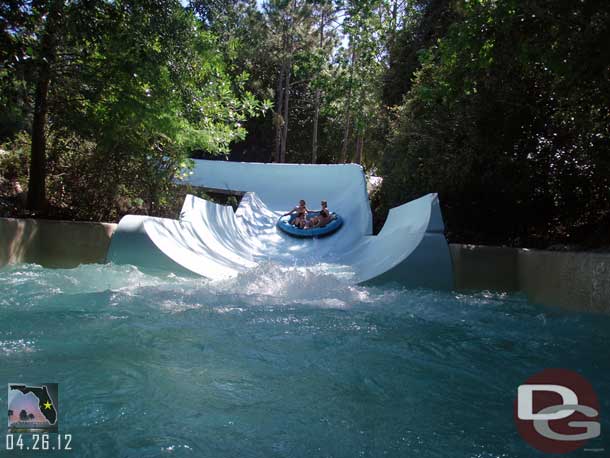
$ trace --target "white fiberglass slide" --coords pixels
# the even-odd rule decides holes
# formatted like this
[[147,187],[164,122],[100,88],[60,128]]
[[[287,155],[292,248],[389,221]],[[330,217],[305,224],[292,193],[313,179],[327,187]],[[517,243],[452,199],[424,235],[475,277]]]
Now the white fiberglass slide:
[[[314,268],[324,266],[324,271],[339,275],[354,283],[370,281],[395,281],[406,285],[447,289],[452,287],[451,263],[436,194],[429,194],[391,210],[384,226],[378,235],[372,236],[372,217],[362,168],[356,164],[333,165],[268,164],[196,160],[195,168],[186,182],[210,189],[245,192],[237,210],[189,195],[185,200],[179,220],[130,215],[122,219],[113,237],[107,259],[116,263],[129,263],[148,268],[191,272],[214,280],[227,278],[266,262],[292,267]],[[278,217],[295,207],[300,199],[305,199],[310,210],[320,209],[320,200],[327,200],[329,208],[342,216],[345,223],[336,233],[325,237],[308,239],[294,238],[278,230],[276,224]]]

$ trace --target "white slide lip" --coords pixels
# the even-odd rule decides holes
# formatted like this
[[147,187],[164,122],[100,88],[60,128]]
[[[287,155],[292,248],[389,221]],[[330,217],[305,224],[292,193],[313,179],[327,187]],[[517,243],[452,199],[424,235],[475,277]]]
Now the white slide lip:
[[[196,161],[196,167],[188,183],[211,188],[246,192],[237,210],[190,195],[186,197],[179,220],[161,218],[143,217],[142,226],[145,234],[161,253],[189,271],[210,279],[217,280],[233,277],[264,262],[285,266],[308,267],[321,264],[336,266],[336,271],[349,272],[349,282],[360,283],[379,277],[404,261],[416,250],[431,226],[433,205],[438,206],[437,194],[429,194],[390,210],[386,222],[378,235],[371,235],[372,218],[366,190],[366,182],[362,167],[353,164],[337,165],[259,164],[217,161]],[[276,221],[281,214],[294,206],[300,196],[314,203],[316,198],[328,200],[330,208],[343,216],[346,222],[340,230],[327,237],[311,239],[297,239],[277,230]],[[132,230],[133,223],[120,221],[115,237]],[[306,183],[321,183],[317,187]]]

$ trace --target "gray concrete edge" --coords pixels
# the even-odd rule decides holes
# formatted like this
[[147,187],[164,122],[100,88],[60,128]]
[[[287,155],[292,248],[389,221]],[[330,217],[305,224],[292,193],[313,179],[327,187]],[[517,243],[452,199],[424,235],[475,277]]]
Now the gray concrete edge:
[[104,262],[112,234],[116,228],[116,224],[102,223],[62,221],[33,219],[0,218],[0,267],[10,264],[21,263],[33,263],[52,268],[71,268],[83,264]]
[[[514,292],[523,291],[531,302],[579,310],[610,313],[610,253],[572,252],[562,252],[504,247],[457,244],[449,244],[455,288],[462,291],[475,290],[484,290]],[[0,267],[17,263],[33,263],[52,268],[72,268],[81,264],[105,262],[107,252],[116,224],[8,218],[0,218]]]
[[582,311],[610,313],[610,253],[576,252],[566,252],[504,247],[449,244],[454,268],[454,282],[457,290],[484,290],[513,292],[518,291],[524,292],[530,302]]

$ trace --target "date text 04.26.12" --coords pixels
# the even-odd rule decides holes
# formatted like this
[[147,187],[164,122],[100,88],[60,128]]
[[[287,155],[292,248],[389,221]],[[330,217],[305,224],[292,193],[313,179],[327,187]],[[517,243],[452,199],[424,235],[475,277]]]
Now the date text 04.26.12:
[[63,450],[69,451],[72,450],[71,446],[72,438],[71,434],[15,434],[6,434],[6,451],[19,450],[32,450],[36,451]]

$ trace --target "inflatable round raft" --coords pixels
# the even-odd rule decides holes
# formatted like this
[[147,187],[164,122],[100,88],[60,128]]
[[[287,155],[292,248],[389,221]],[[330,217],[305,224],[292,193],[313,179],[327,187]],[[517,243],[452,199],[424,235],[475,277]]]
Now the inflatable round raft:
[[[324,227],[320,227],[305,229],[298,228],[291,224],[296,217],[295,214],[283,216],[277,221],[277,227],[284,232],[292,236],[305,238],[310,237],[318,237],[332,234],[342,226],[343,222],[342,218],[334,212],[331,212],[331,216],[332,220],[326,225]],[[314,216],[318,214],[318,212],[313,212],[309,214]]]

